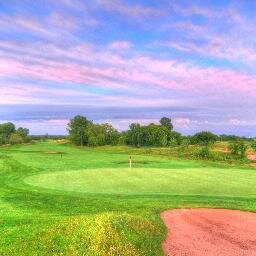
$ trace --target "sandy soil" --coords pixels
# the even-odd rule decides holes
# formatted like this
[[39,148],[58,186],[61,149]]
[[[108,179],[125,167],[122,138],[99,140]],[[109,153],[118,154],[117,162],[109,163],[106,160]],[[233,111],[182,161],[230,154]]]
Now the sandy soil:
[[252,213],[232,210],[212,209],[178,209],[163,212],[161,216],[168,229],[168,234],[166,239],[163,243],[163,248],[168,256],[256,256],[256,213]]
[[256,154],[249,154],[248,153],[247,158],[252,161],[256,161]]

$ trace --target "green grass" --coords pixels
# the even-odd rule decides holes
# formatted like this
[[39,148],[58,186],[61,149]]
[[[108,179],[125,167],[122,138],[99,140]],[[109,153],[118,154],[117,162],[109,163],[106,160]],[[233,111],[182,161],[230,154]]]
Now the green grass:
[[[239,166],[232,166],[216,163],[179,159],[167,156],[167,149],[162,150],[140,149],[120,147],[81,148],[53,142],[42,142],[34,144],[0,148],[0,219],[1,231],[0,242],[0,255],[85,255],[89,256],[118,255],[128,256],[133,255],[162,255],[161,242],[164,238],[166,230],[159,216],[161,211],[170,208],[188,208],[205,207],[238,209],[252,211],[256,211],[256,170],[252,168]],[[130,153],[135,161],[132,170],[127,167]]]
[[241,197],[256,197],[255,183],[256,179],[256,172],[248,172],[248,170],[211,168],[203,167],[205,168],[167,169],[143,168],[135,168],[130,170],[129,168],[107,169],[89,169],[72,171],[52,172],[34,175],[26,178],[25,182],[31,185],[52,189],[67,191],[87,193],[92,193],[128,195],[152,195],[156,194],[202,196],[218,196]]

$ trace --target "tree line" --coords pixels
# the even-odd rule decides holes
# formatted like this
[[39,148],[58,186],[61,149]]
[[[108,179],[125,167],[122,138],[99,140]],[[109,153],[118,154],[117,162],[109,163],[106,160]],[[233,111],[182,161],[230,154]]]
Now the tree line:
[[24,143],[29,141],[29,136],[28,138],[29,133],[29,129],[21,127],[20,127],[16,129],[15,125],[13,123],[9,122],[5,123],[0,124],[0,145],[11,144],[17,144]]
[[111,125],[107,123],[101,124],[95,124],[91,121],[84,117],[78,115],[71,119],[68,125],[69,138],[74,144],[84,146],[91,146],[110,145],[125,144],[135,146],[167,146],[176,145],[180,144],[182,137],[180,133],[173,131],[173,126],[170,119],[165,117],[161,119],[159,125],[152,123],[148,125],[141,125],[137,123],[132,123],[127,131],[120,132]]
[[190,136],[185,136],[173,130],[173,126],[171,118],[164,117],[159,120],[159,124],[152,123],[148,125],[142,125],[138,123],[134,123],[130,124],[129,129],[122,132],[117,131],[113,126],[107,123],[103,124],[96,124],[84,117],[78,115],[71,119],[68,125],[68,137],[73,144],[84,146],[118,145],[129,145],[139,147],[143,146],[160,147],[188,146],[191,145],[201,145],[200,155],[207,157],[209,154],[209,148],[217,141],[226,141],[230,142],[229,148],[232,154],[243,157],[245,154],[247,147],[245,141],[251,141],[251,148],[256,151],[256,141],[248,138],[244,139],[243,137],[224,135],[219,136],[207,131],[202,131]]
[[[83,146],[123,145],[128,145],[138,147],[173,147],[177,146],[186,147],[190,145],[200,145],[201,147],[198,153],[200,157],[207,158],[210,154],[209,148],[217,141],[224,141],[229,142],[229,149],[232,155],[243,158],[249,145],[252,150],[256,152],[256,140],[249,138],[230,135],[216,135],[208,131],[201,131],[191,136],[184,136],[180,133],[175,131],[172,122],[171,118],[164,117],[159,120],[159,124],[151,123],[147,125],[142,125],[138,123],[132,123],[126,131],[120,132],[109,123],[97,124],[83,116],[77,115],[70,120],[67,128],[68,134],[68,138],[73,144]],[[29,136],[29,129],[21,127],[16,129],[15,125],[10,122],[0,124],[0,145],[9,144],[17,144],[29,142],[30,140],[45,139],[62,139],[67,137],[65,136],[52,136],[48,135],[36,136]]]

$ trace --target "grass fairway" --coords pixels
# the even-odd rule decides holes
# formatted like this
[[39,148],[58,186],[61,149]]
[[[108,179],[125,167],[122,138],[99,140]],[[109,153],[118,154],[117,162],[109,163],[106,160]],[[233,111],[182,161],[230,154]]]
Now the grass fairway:
[[[143,154],[144,150],[122,147],[80,148],[54,142],[43,142],[38,144],[7,147],[0,148],[0,220],[1,230],[0,245],[0,255],[86,255],[91,256],[116,255],[158,255],[162,255],[161,242],[164,238],[166,230],[160,219],[160,212],[166,209],[177,208],[194,208],[199,207],[226,208],[256,211],[256,169],[250,168],[168,158],[163,156],[152,156]],[[129,154],[133,154],[134,166],[131,171],[127,166]]]

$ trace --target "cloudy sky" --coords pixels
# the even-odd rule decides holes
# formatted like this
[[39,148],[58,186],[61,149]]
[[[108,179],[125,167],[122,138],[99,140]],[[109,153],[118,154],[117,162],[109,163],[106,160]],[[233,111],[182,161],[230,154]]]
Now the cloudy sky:
[[256,16],[256,1],[224,0],[179,1],[171,0],[144,0],[140,1],[130,0],[8,0],[0,0],[0,122],[10,121],[30,128],[32,134],[65,134],[68,119],[77,114],[82,114],[97,122],[109,122],[119,129],[124,129],[132,122],[150,123],[155,122],[163,115],[172,117],[176,130],[186,134],[190,134],[200,130],[209,130],[220,134],[225,133],[252,136],[256,136]]

